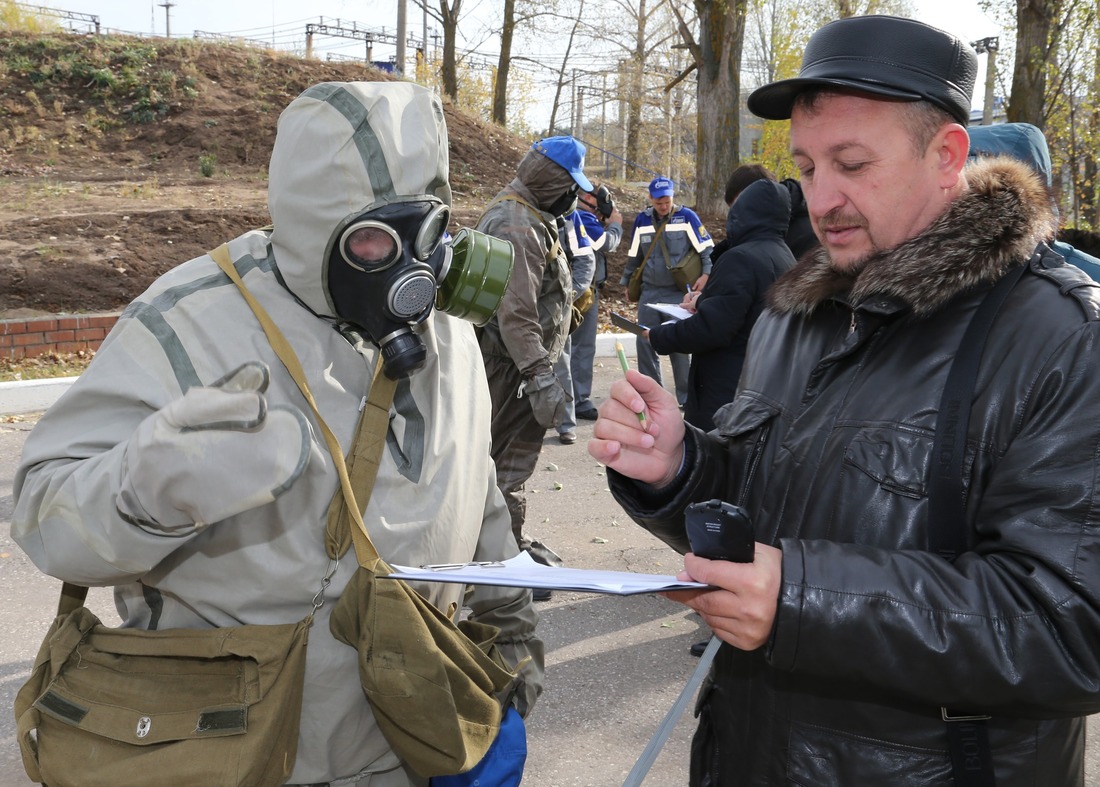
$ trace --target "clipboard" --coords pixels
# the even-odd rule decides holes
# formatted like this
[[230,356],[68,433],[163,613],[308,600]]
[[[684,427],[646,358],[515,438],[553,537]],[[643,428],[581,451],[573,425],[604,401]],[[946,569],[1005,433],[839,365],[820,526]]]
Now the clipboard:
[[611,323],[618,328],[639,336],[643,336],[645,332],[648,328],[635,322],[612,310],[611,315]]

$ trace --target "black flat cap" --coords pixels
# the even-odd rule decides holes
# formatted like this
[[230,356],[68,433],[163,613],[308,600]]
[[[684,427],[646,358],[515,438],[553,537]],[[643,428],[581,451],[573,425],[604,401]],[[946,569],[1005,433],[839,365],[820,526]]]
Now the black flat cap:
[[978,59],[969,47],[953,35],[912,19],[881,15],[869,15],[841,19],[823,26],[812,35],[805,50],[799,76],[761,86],[749,96],[747,103],[750,112],[767,119],[789,119],[796,95],[813,86],[844,88],[909,101],[926,100],[944,109],[964,126],[968,124]]

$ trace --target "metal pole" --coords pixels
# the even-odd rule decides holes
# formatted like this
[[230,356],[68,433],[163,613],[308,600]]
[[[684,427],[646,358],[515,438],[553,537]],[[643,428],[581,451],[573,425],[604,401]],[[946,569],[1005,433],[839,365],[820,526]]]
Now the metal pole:
[[605,71],[602,76],[601,119],[601,148],[603,149],[604,169],[604,180],[609,179],[610,175],[610,163],[607,151],[607,78],[607,74]]
[[982,125],[991,125],[993,120],[994,100],[994,89],[996,70],[996,62],[997,48],[990,48],[987,54],[987,68]]
[[159,5],[165,8],[166,18],[166,38],[171,38],[170,17],[170,8],[175,6],[175,4],[167,0]]
[[987,68],[984,103],[982,121],[982,125],[992,125],[994,94],[994,86],[996,70],[995,56],[999,48],[999,37],[989,37],[971,42],[972,46],[977,54],[987,54]]
[[397,17],[397,25],[396,42],[397,48],[396,59],[395,63],[396,69],[401,75],[405,74],[405,60],[407,41],[407,0],[398,0]]
[[579,85],[577,89],[576,120],[574,135],[578,139],[583,138],[584,134],[584,88]]

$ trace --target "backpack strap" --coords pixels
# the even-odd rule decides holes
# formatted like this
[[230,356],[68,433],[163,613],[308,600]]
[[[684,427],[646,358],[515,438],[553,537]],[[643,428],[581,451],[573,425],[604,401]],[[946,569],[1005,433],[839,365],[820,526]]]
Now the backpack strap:
[[557,229],[547,221],[541,212],[523,198],[515,194],[502,194],[493,199],[486,207],[478,221],[479,224],[492,207],[504,201],[512,201],[520,204],[527,208],[546,229],[552,238],[551,246],[547,253],[547,261],[554,260],[563,249]]

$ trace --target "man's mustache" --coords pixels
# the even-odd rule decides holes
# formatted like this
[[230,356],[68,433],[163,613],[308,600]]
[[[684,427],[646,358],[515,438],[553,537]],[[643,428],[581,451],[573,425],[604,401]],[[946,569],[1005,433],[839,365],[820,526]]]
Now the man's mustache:
[[818,226],[821,231],[828,231],[838,229],[847,229],[855,227],[862,228],[866,228],[867,224],[866,219],[858,214],[846,214],[837,209],[824,215],[818,222]]

